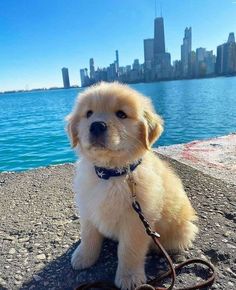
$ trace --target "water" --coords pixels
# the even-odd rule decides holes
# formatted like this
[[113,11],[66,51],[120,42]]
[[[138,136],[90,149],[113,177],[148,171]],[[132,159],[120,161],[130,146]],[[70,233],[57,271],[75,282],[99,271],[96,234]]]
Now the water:
[[[64,118],[71,110],[74,104],[75,97],[81,89],[72,89],[68,90],[46,91],[0,95],[0,171],[20,171],[53,164],[57,164],[74,161],[76,157],[70,147],[69,141],[65,130],[66,124]],[[218,78],[195,80],[177,81],[131,85],[137,90],[152,98],[156,109],[162,116],[165,121],[165,132],[155,146],[188,142],[194,140],[224,135],[232,132],[236,132],[236,77],[229,78]]]

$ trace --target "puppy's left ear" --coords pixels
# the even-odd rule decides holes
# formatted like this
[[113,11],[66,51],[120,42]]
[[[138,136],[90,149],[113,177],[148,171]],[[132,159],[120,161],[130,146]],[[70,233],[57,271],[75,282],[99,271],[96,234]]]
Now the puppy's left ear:
[[142,137],[145,147],[149,150],[154,142],[159,138],[163,131],[163,125],[164,123],[161,117],[158,115],[148,110],[146,111],[144,111],[144,118],[146,122],[143,124],[144,128],[143,129],[144,131],[142,135],[144,135]]
[[68,122],[67,129],[69,136],[71,140],[71,144],[72,148],[76,147],[79,144],[78,129],[77,130],[79,120],[72,114],[71,114],[66,117],[66,121]]

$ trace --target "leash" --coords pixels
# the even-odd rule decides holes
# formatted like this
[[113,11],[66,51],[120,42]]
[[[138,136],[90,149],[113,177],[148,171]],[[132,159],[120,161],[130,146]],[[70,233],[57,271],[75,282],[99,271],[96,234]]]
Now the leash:
[[[212,286],[215,280],[216,276],[216,272],[214,267],[212,264],[205,260],[197,258],[187,260],[175,266],[174,265],[171,258],[160,242],[159,240],[160,236],[155,230],[154,232],[145,217],[143,213],[140,205],[136,199],[136,195],[135,188],[136,184],[130,171],[128,170],[127,178],[127,182],[130,189],[132,200],[132,206],[134,210],[138,215],[145,228],[147,235],[151,237],[155,244],[160,250],[168,262],[170,269],[158,277],[148,281],[148,284],[144,284],[134,289],[137,290],[172,290],[175,284],[176,278],[176,273],[185,267],[189,265],[198,264],[207,266],[211,273],[208,279],[200,283],[193,286],[182,288],[175,288],[175,290],[192,290],[201,289],[207,287]],[[81,284],[74,290],[83,290],[95,288],[100,289],[117,290],[119,289],[113,283],[106,281],[95,281],[97,282],[85,283]],[[156,286],[156,285],[168,277],[171,277],[171,283],[168,288]]]
[[[148,282],[153,287],[149,289],[162,290],[169,290],[173,289],[175,283],[176,277],[176,271],[179,271],[184,267],[191,264],[201,264],[207,266],[212,272],[211,276],[205,281],[194,286],[182,288],[177,288],[174,290],[190,290],[201,289],[210,286],[214,283],[216,276],[215,268],[212,264],[205,260],[196,258],[187,260],[181,263],[176,266],[174,266],[172,261],[169,255],[162,245],[159,240],[160,236],[156,231],[152,231],[152,230],[149,224],[145,218],[139,203],[137,201],[133,201],[132,206],[135,211],[139,216],[140,220],[141,220],[146,230],[146,233],[152,238],[154,242],[158,247],[168,262],[169,266],[170,266],[170,270],[169,270],[158,277]],[[170,286],[168,288],[158,287],[154,287],[157,283],[163,280],[168,277],[171,277],[172,281]],[[137,288],[142,290],[141,286]]]

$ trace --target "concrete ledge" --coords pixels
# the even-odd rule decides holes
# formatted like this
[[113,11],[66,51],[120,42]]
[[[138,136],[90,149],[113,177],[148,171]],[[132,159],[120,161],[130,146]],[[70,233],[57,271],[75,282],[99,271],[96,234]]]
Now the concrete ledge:
[[189,143],[167,146],[159,147],[156,151],[160,154],[167,156],[180,162],[186,164],[203,172],[209,175],[226,181],[233,184],[236,184],[236,133],[216,138],[212,138],[207,140],[202,140],[194,141]]
[[[80,282],[97,279],[109,279],[113,280],[117,263],[116,250],[116,243],[106,240],[100,260],[94,267],[83,271],[72,271],[70,264],[70,257],[79,240],[80,232],[79,220],[75,213],[73,203],[73,194],[71,188],[73,172],[73,165],[64,165],[37,169],[21,173],[0,173],[0,207],[1,223],[0,234],[1,246],[0,273],[0,289],[64,289],[72,289]],[[212,261],[217,267],[217,281],[213,289],[236,289],[235,260],[236,253],[235,230],[236,215],[235,210],[235,200],[236,186],[206,175],[190,167],[173,160],[168,160],[179,174],[183,180],[185,188],[199,216],[200,231],[193,249],[189,250],[184,256],[175,256],[176,260],[192,257],[204,257]],[[148,255],[146,269],[150,276],[157,274],[166,267],[165,261],[156,255]],[[181,287],[192,284],[206,275],[205,271],[196,266],[190,271],[196,274],[197,279],[186,269],[181,277]]]

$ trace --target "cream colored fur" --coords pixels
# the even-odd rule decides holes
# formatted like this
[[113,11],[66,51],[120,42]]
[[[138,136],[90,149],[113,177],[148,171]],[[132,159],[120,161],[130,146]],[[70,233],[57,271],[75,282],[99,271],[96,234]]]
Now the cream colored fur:
[[[116,83],[101,83],[86,90],[79,96],[75,107],[68,119],[68,128],[73,146],[79,152],[80,160],[77,165],[74,187],[76,204],[79,210],[81,227],[81,243],[73,253],[71,262],[74,269],[81,269],[89,267],[95,263],[100,253],[103,237],[107,237],[118,240],[118,266],[115,281],[116,285],[122,289],[131,289],[145,282],[146,278],[144,269],[145,257],[151,245],[151,240],[147,235],[137,215],[132,208],[129,188],[125,176],[115,177],[105,180],[98,178],[94,169],[94,165],[106,167],[124,167],[142,157],[142,163],[132,172],[136,183],[137,199],[140,203],[145,216],[153,228],[161,234],[161,241],[167,250],[182,250],[190,247],[197,231],[197,227],[193,223],[196,219],[195,213],[184,190],[180,179],[166,163],[162,161],[149,149],[163,131],[163,121],[154,111],[150,100],[127,86]],[[98,146],[90,143],[89,130],[91,123],[97,121],[103,121],[109,126],[104,140],[105,146]],[[128,116],[124,119],[120,119],[115,115],[118,110],[124,111]],[[86,114],[90,110],[94,112],[88,119]]]

